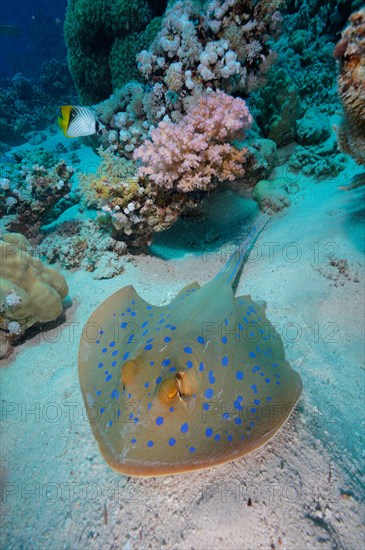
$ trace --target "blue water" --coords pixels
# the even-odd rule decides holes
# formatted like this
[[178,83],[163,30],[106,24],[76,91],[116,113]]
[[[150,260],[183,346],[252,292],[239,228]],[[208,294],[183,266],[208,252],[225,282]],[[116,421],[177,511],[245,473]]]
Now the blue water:
[[0,69],[0,78],[10,78],[16,73],[21,72],[29,78],[39,76],[42,62],[54,58],[61,60],[65,59],[66,49],[63,37],[63,26],[67,2],[63,0],[44,1],[40,0],[14,2],[10,0],[4,0],[1,5],[0,16],[0,25],[8,25],[15,26],[18,30],[20,36],[12,36],[0,35],[1,64]]

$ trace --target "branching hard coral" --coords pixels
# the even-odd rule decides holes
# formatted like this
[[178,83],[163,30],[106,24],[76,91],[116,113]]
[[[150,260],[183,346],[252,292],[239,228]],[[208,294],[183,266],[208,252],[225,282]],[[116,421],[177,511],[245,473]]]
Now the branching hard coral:
[[225,0],[216,0],[206,3],[204,10],[200,12],[199,7],[188,0],[181,0],[172,5],[165,13],[161,30],[149,49],[141,51],[137,58],[139,69],[152,88],[151,93],[154,97],[154,101],[148,102],[150,107],[147,113],[149,121],[155,123],[168,116],[169,120],[178,121],[190,105],[189,96],[202,94],[206,88],[221,89],[230,93],[246,93],[262,83],[264,76],[276,58],[269,46],[269,38],[275,34],[280,18],[277,8],[281,2]]
[[349,19],[349,25],[342,34],[342,38],[338,43],[334,51],[334,56],[340,61],[340,74],[338,80],[338,86],[339,92],[343,105],[345,117],[338,131],[338,140],[340,148],[343,152],[350,154],[359,163],[365,166],[365,9],[353,13]]
[[57,318],[62,312],[62,301],[68,293],[67,283],[61,274],[45,265],[37,258],[31,255],[31,246],[29,242],[23,235],[16,233],[3,234],[0,240],[0,265],[1,269],[0,288],[0,357],[4,357],[9,351],[13,337],[23,334],[25,330],[37,322],[48,322]]
[[96,106],[96,111],[100,120],[107,126],[108,131],[105,131],[101,141],[103,146],[114,152],[126,157],[130,158],[135,148],[139,146],[147,137],[151,125],[147,120],[144,104],[145,92],[143,86],[137,82],[131,81],[113,94],[109,99],[101,103]]
[[135,151],[134,159],[141,162],[138,172],[141,178],[147,176],[158,186],[167,189],[174,188],[183,192],[212,189],[217,186],[218,181],[233,180],[244,172],[243,164],[245,160],[246,150],[239,150],[229,143],[250,127],[252,120],[245,102],[241,99],[232,97],[222,92],[211,92],[205,96],[201,97],[197,104],[193,105],[179,123],[174,123],[162,121],[151,133],[151,140],[146,140],[143,145]]

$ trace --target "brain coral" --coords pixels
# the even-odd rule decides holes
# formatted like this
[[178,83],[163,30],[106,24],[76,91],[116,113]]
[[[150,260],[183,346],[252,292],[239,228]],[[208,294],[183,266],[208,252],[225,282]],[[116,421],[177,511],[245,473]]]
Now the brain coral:
[[0,357],[5,356],[10,346],[11,338],[15,335],[20,335],[29,327],[38,322],[48,322],[56,319],[62,312],[62,301],[68,293],[68,287],[64,277],[55,270],[44,265],[40,260],[29,253],[31,245],[25,237],[18,233],[6,233],[0,239],[0,265],[1,269],[0,288]]
[[349,19],[349,26],[343,31],[341,39],[336,46],[334,52],[334,56],[340,61],[340,74],[338,80],[338,88],[343,104],[345,117],[338,131],[338,140],[341,150],[353,156],[358,163],[365,165],[365,8],[352,14]]

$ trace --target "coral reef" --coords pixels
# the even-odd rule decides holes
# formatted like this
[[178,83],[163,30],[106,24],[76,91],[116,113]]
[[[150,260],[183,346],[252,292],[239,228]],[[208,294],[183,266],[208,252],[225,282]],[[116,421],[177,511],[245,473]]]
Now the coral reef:
[[18,72],[11,78],[2,81],[0,89],[0,143],[1,150],[7,150],[9,146],[20,144],[32,138],[36,132],[53,124],[55,119],[55,106],[61,103],[75,103],[75,92],[71,77],[66,64],[53,59],[42,64],[41,73],[39,79],[30,79]]
[[138,53],[150,45],[159,31],[161,24],[161,17],[155,17],[147,25],[145,30],[139,32],[135,32],[125,37],[116,37],[113,44],[109,57],[109,62],[111,74],[111,80],[112,90],[120,89],[132,79],[141,80],[141,74],[137,67],[136,57]]
[[148,122],[143,102],[145,97],[144,87],[136,81],[132,81],[119,89],[109,98],[96,106],[96,111],[100,119],[105,125],[107,129],[101,139],[101,143],[104,148],[109,148],[110,151],[128,158],[132,158],[134,149],[143,143],[148,136],[150,129],[154,127]]
[[161,15],[166,6],[166,1],[142,0],[70,0],[68,4],[64,29],[68,53],[68,61],[70,70],[82,103],[90,104],[96,103],[109,97],[113,90],[113,86],[119,86],[130,79],[135,66],[135,57],[140,47],[151,41],[156,32],[156,22],[150,22],[154,17]]
[[296,122],[301,113],[300,100],[297,87],[293,80],[285,69],[281,68],[273,68],[270,72],[267,84],[256,93],[250,100],[250,105],[255,121],[260,127],[265,137],[274,140],[278,146],[284,145],[294,140],[296,133]]
[[[102,210],[101,223],[112,232],[112,236],[126,242],[130,249],[143,249],[152,241],[152,234],[170,227],[178,217],[196,207],[200,200],[198,193],[214,189],[222,181],[233,180],[244,173],[244,166],[248,153],[246,149],[239,149],[229,142],[242,137],[251,124],[252,120],[244,101],[221,92],[210,92],[199,99],[188,111],[179,123],[163,121],[151,131],[151,140],[147,139],[134,152],[134,158],[137,163],[112,153],[111,148],[98,150],[103,161],[95,174],[79,174],[79,180],[84,199],[89,206],[98,207]],[[114,115],[114,105],[121,104],[125,94],[113,103],[109,100],[110,118],[119,117],[128,120],[128,111]]]
[[227,187],[236,192],[246,194],[247,189],[252,188],[256,183],[262,179],[267,179],[277,164],[277,148],[275,142],[272,140],[261,138],[256,135],[254,135],[245,140],[245,146],[247,150],[245,161],[245,170],[243,176],[239,176],[233,181],[227,182]]
[[127,243],[130,249],[141,252],[152,242],[152,232],[161,231],[171,226],[186,208],[195,206],[194,200],[181,192],[169,192],[154,185],[152,181],[138,178],[135,165],[131,161],[113,156],[109,151],[99,149],[102,160],[96,174],[79,174],[80,186],[84,193],[84,200],[90,206],[98,207],[102,210],[98,221],[105,229],[111,231],[113,237]]
[[286,19],[285,26],[291,34],[295,29],[308,29],[311,34],[319,36],[324,35],[328,37],[334,38],[339,30],[343,27],[350,14],[361,4],[361,0],[290,0],[286,0],[286,10],[289,15]]
[[[156,38],[137,55],[138,68],[145,82],[132,81],[117,89],[124,81],[122,62],[118,61],[111,77],[107,76],[101,84],[107,83],[113,94],[95,107],[98,116],[105,126],[99,151],[102,161],[96,174],[81,174],[80,181],[86,203],[101,210],[99,222],[112,237],[135,249],[150,244],[153,232],[170,227],[181,214],[195,211],[206,191],[227,187],[243,193],[259,182],[253,194],[261,206],[279,210],[290,203],[291,190],[281,182],[271,180],[270,173],[276,161],[276,148],[298,141],[289,159],[290,168],[318,178],[324,175],[336,175],[345,165],[345,156],[337,152],[335,141],[330,134],[329,116],[337,109],[331,38],[341,23],[331,17],[330,0],[321,6],[316,0],[309,0],[296,7],[310,23],[304,29],[300,19],[291,17],[292,2],[288,1],[286,9],[282,1],[216,0],[201,2],[178,0],[169,4],[160,21],[152,18],[156,13],[152,4],[148,15],[141,8],[140,19],[118,37],[109,32],[114,44],[109,48],[108,61],[102,71],[111,70],[111,49],[124,51],[128,40],[137,43],[149,24],[156,30]],[[255,121],[253,132],[238,148],[238,140],[251,125],[251,118],[243,100],[233,95],[249,96],[248,102]],[[91,6],[85,20],[77,22],[80,33],[88,16],[100,19]],[[82,5],[82,0],[70,1],[70,10]],[[129,5],[131,10],[139,3],[143,0],[136,0]],[[115,14],[121,7],[121,0],[115,5]],[[128,69],[131,77],[137,78],[136,72]],[[95,42],[94,30],[88,40]],[[119,28],[125,13],[122,9]]]
[[359,164],[365,165],[365,8],[351,15],[348,26],[344,31],[341,38],[334,51],[334,56],[339,60],[340,68],[340,73],[338,79],[338,87],[344,110],[344,119],[338,131],[338,141],[340,149],[346,153],[350,154]]
[[31,255],[31,244],[24,236],[18,233],[7,233],[0,238],[0,256],[1,268],[0,291],[0,357],[7,355],[14,340],[24,333],[26,329],[38,322],[48,322],[57,319],[62,312],[62,301],[68,293],[67,283],[61,274],[45,265],[37,258]]
[[[74,169],[61,160],[52,167],[55,157],[52,153],[36,150],[29,153],[15,155],[18,162],[4,167],[3,175],[0,179],[0,213],[6,217],[5,224],[6,229],[13,232],[21,232],[36,242],[41,238],[40,227],[58,217],[75,199],[70,197],[71,185],[71,179],[74,173]],[[40,162],[45,161],[45,164],[33,163],[36,158]]]
[[[305,0],[301,2],[294,0],[288,0],[281,11],[283,21],[280,36],[273,45],[277,58],[276,66],[271,70],[263,87],[249,97],[249,104],[252,114],[264,136],[271,137],[280,146],[295,140],[304,145],[308,137],[314,145],[315,134],[309,135],[307,122],[303,120],[311,110],[315,109],[319,116],[325,115],[330,116],[337,114],[340,109],[335,74],[335,60],[332,54],[337,38],[356,1],[344,2],[340,0]],[[313,117],[312,126],[316,122]]]
[[[281,21],[278,8],[281,2],[222,0],[216,0],[202,5],[182,0],[171,4],[162,19],[162,28],[148,49],[140,51],[137,58],[140,75],[144,77],[145,83],[131,82],[114,91],[111,97],[96,106],[97,114],[106,127],[101,140],[102,146],[131,159],[134,150],[140,146],[159,122],[179,122],[186,113],[207,91],[222,90],[230,94],[245,95],[265,83],[266,75],[276,58],[269,40],[276,35]],[[129,78],[136,78],[136,73],[129,70]],[[121,83],[114,78],[115,85]],[[122,65],[118,62],[119,72]]]
[[280,15],[277,9],[281,2],[223,0],[215,0],[205,4],[202,12],[197,5],[185,0],[176,2],[164,15],[161,30],[149,49],[141,51],[137,57],[139,69],[152,88],[145,101],[148,120],[154,124],[166,116],[174,122],[178,121],[189,106],[207,88],[220,89],[230,93],[247,93],[264,82],[265,76],[274,61],[275,57],[269,44],[269,38],[277,33],[280,23]]
[[278,177],[271,180],[262,180],[257,183],[253,190],[252,194],[253,198],[257,201],[261,210],[265,212],[269,210],[276,213],[291,205],[290,195],[296,194],[299,190],[298,186],[295,182],[291,181],[284,177]]
[[191,106],[187,113],[179,123],[175,123],[162,121],[151,133],[151,140],[147,140],[135,151],[134,158],[142,163],[137,171],[140,177],[148,176],[157,186],[169,189],[173,188],[184,193],[195,190],[209,190],[217,186],[218,181],[233,180],[244,173],[243,165],[246,154],[246,149],[239,150],[228,143],[239,137],[244,137],[243,131],[251,127],[252,119],[244,101],[238,98],[234,98],[222,92],[212,92],[200,98],[196,104]]
[[[100,231],[100,225],[90,220],[83,223],[77,221],[77,232],[74,232],[74,227],[70,232],[70,225],[76,222],[64,222],[58,226],[57,231],[47,236],[37,248],[37,252],[51,264],[58,262],[66,269],[73,271],[73,270],[82,269],[86,271],[93,272],[93,277],[97,279],[109,278],[122,273],[124,268],[119,257],[126,253],[126,244],[122,241],[118,241],[113,238],[105,231]],[[67,224],[67,229],[65,233],[65,224]]]
[[323,142],[330,136],[331,130],[328,117],[316,108],[309,108],[304,114],[302,118],[296,121],[296,140],[302,145],[314,145]]
[[338,150],[335,136],[331,135],[328,139],[318,145],[308,146],[302,146],[298,145],[290,157],[288,163],[291,169],[296,172],[300,172],[307,176],[310,176],[318,179],[325,176],[329,176],[336,177],[346,166],[346,157],[343,153],[339,153]]
[[[257,122],[263,135],[270,137],[271,126],[268,120],[279,124],[279,131],[283,127],[285,139],[281,140],[281,131],[271,134],[279,145],[287,143],[299,137],[296,132],[296,120],[304,113],[314,107],[323,114],[334,115],[339,109],[339,104],[335,76],[335,61],[332,54],[337,36],[357,1],[329,0],[322,1],[318,0],[287,0],[281,10],[282,22],[280,36],[272,46],[277,56],[276,69],[269,73],[267,83],[259,93],[254,93],[249,99],[249,105],[254,118]],[[293,111],[289,110],[289,99],[292,103]],[[279,70],[279,82],[275,81]],[[279,90],[290,92],[288,96]],[[282,74],[283,69],[286,73],[286,77]]]

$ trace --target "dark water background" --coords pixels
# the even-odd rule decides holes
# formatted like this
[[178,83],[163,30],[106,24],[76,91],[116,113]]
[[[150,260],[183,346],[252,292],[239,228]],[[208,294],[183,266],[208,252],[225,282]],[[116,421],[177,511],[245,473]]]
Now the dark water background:
[[52,58],[62,60],[66,59],[66,48],[63,36],[63,26],[66,12],[67,0],[0,0],[0,26],[9,25],[17,27],[20,36],[8,36],[0,32],[0,50],[1,54],[0,71],[0,78],[12,77],[16,73],[21,72],[28,78],[38,77],[40,73],[42,62]]

